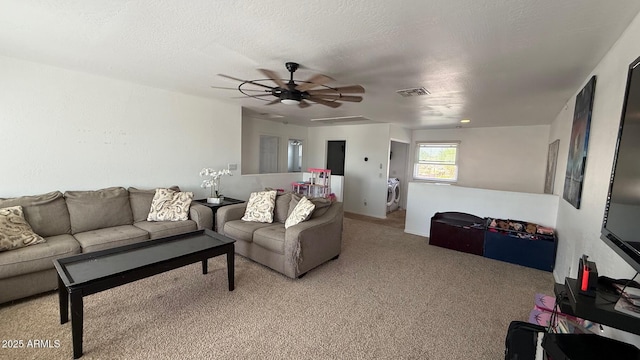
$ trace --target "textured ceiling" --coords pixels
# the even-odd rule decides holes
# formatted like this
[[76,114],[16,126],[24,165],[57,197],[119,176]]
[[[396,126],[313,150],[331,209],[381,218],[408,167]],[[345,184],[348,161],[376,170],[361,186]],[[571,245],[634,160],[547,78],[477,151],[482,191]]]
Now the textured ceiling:
[[[456,127],[464,117],[473,120],[464,127],[549,124],[640,10],[640,0],[496,0],[490,1],[464,0],[397,1],[381,0],[269,1],[153,0],[127,1],[1,0],[0,5],[0,54],[226,101],[235,102],[258,113],[284,115],[277,120],[313,126],[312,118],[363,116],[375,122],[388,122],[415,129]],[[319,72],[337,80],[329,86],[360,84],[367,90],[362,103],[347,103],[336,109],[316,104],[304,109],[282,104],[266,106],[266,102],[251,98],[238,98],[239,91],[214,89],[210,86],[235,87],[238,83],[215,75],[221,73],[244,79],[263,79],[257,68],[271,69],[288,79],[285,61],[297,61],[302,67],[295,75],[295,80],[304,80]],[[432,93],[427,96],[404,98],[395,90],[423,86]]]

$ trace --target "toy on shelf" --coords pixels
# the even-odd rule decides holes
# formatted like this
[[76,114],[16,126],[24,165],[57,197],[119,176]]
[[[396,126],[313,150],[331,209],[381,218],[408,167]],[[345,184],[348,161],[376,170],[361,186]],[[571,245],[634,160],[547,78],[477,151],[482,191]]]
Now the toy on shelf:
[[330,185],[331,179],[331,170],[327,169],[313,168],[309,168],[308,172],[312,174],[308,181],[296,182],[292,182],[292,190],[296,193],[302,194],[308,197],[323,197],[328,198],[331,193]]

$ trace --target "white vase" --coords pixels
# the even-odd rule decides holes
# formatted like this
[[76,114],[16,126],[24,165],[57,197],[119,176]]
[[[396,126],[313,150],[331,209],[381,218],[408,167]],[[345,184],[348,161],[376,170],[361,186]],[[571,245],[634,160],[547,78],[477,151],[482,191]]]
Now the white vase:
[[218,204],[222,203],[222,198],[216,197],[210,197],[208,198],[207,199],[207,203]]

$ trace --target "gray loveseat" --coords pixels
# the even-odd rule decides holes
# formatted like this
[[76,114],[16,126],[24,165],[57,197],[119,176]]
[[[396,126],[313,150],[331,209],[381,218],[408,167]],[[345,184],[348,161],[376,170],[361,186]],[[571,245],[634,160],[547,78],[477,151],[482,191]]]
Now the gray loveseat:
[[189,232],[204,228],[212,229],[213,221],[212,209],[192,201],[189,213],[189,221],[175,221],[151,222],[146,221],[156,190],[141,190],[133,188],[113,187],[94,191],[68,191],[63,194],[57,191],[41,195],[12,198],[8,199],[0,198],[0,208],[19,205],[23,207],[25,218],[35,232],[46,239],[45,243],[0,252],[0,304],[5,302],[52,290],[57,289],[57,276],[52,260],[58,258],[80,253],[96,251],[167,236]]
[[319,202],[309,219],[286,229],[284,224],[294,204],[291,193],[276,196],[273,223],[250,222],[241,220],[245,212],[246,203],[221,207],[217,212],[216,216],[217,232],[236,240],[235,247],[236,253],[273,269],[291,278],[300,278],[310,270],[332,259],[337,259],[341,251],[343,223],[343,203],[335,202],[325,205]]

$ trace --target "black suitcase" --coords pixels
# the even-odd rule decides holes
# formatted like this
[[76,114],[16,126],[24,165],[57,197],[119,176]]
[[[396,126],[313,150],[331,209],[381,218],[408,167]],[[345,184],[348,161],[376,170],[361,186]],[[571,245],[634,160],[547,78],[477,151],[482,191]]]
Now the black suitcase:
[[505,342],[505,360],[535,360],[538,336],[539,333],[544,333],[547,331],[545,327],[521,321],[512,321],[509,326]]

